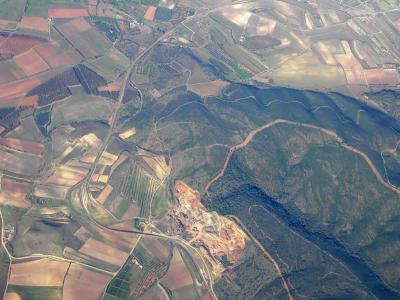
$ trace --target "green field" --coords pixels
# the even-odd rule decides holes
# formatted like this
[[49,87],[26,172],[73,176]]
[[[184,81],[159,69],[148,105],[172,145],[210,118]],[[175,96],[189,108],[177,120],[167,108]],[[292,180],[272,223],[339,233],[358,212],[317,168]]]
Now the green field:
[[45,287],[23,286],[9,285],[7,289],[7,292],[13,292],[18,294],[24,300],[58,300],[62,300],[62,288],[60,287]]
[[93,96],[72,96],[66,101],[62,101],[55,104],[52,110],[51,123],[49,127],[51,129],[55,128],[61,125],[68,124],[72,122],[81,122],[87,120],[106,120],[110,115],[112,111],[112,105],[113,104],[101,97]]
[[97,29],[101,31],[113,42],[117,40],[121,35],[121,34],[118,23],[115,18],[105,17],[91,16],[90,18],[91,22],[95,25]]
[[105,54],[111,46],[110,42],[103,34],[96,30],[97,29],[92,28],[92,29],[87,30],[78,34],[73,34],[68,37],[71,42],[86,58],[90,58]]
[[[7,284],[9,269],[10,264],[10,260],[8,255],[3,247],[1,247],[0,250],[0,292],[3,296],[4,295]],[[2,206],[1,209],[2,213],[7,209],[6,207]]]
[[131,204],[133,202],[137,203],[140,213],[139,217],[147,218],[151,211],[151,206],[154,200],[155,199],[154,204],[157,210],[157,214],[164,211],[163,204],[159,204],[160,199],[164,199],[160,191],[162,188],[161,184],[158,180],[154,178],[136,163],[132,163],[130,166],[126,165],[125,175],[122,180],[120,180],[118,189],[122,195],[124,199],[115,212],[117,217],[121,217],[123,213],[125,213]]
[[126,70],[129,65],[129,60],[126,56],[113,47],[110,51],[96,59],[87,61],[86,64],[100,75],[109,81],[114,81],[120,78],[121,74]]
[[0,3],[0,19],[10,20],[15,21],[19,21],[21,18],[23,16],[27,0],[5,0],[4,2]]
[[145,84],[152,83],[156,81],[160,75],[160,73],[159,69],[156,64],[150,61],[146,61],[146,62],[136,67],[132,73],[131,77],[132,81],[138,84]]
[[112,279],[107,288],[104,299],[117,299],[126,300],[130,299],[130,283],[132,276],[132,272],[133,272],[131,263],[126,263],[121,269],[118,273],[117,276]]
[[48,0],[28,0],[27,7],[26,5],[26,10],[25,14],[29,16],[34,16],[47,17],[49,4],[52,1]]
[[24,140],[39,142],[43,141],[44,137],[40,131],[36,124],[33,116],[29,116],[21,120],[21,124],[12,132],[11,132],[9,136],[15,138],[26,139]]

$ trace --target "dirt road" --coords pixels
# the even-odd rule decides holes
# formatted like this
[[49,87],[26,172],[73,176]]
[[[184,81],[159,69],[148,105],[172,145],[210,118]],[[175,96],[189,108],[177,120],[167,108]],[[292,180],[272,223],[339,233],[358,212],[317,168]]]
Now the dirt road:
[[342,138],[335,133],[334,131],[314,125],[305,123],[297,122],[292,121],[284,119],[277,119],[252,130],[241,143],[232,146],[229,150],[224,162],[223,166],[216,176],[213,177],[207,184],[204,190],[203,194],[207,194],[210,187],[215,182],[223,176],[231,158],[234,152],[247,146],[258,133],[266,129],[279,124],[286,124],[308,128],[318,130],[331,137],[335,139],[340,145],[346,149],[359,155],[365,160],[376,177],[384,186],[396,193],[400,194],[400,190],[396,187],[387,182],[382,176],[376,167],[368,156],[363,152],[344,142]]

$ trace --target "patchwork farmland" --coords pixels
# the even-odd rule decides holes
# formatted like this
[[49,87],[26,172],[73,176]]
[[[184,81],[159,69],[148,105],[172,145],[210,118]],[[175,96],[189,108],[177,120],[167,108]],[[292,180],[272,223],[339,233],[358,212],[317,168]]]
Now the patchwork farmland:
[[398,1],[326,0],[313,1],[269,0],[232,1],[212,0],[0,0],[0,217],[1,221],[0,270],[0,298],[24,300],[223,299],[398,299],[400,287],[398,248],[400,176],[399,138],[400,126],[400,16]]

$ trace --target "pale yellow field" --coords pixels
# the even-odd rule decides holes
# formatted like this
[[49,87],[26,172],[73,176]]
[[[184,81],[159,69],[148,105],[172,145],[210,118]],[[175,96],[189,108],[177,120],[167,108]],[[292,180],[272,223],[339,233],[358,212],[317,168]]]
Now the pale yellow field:
[[328,12],[328,15],[332,22],[335,23],[340,23],[341,21],[337,14],[335,10],[331,10],[331,8]]
[[272,75],[272,77],[276,84],[288,85],[295,87],[306,87],[324,89],[338,86],[346,84],[346,78],[341,67],[337,66],[331,66],[322,64],[311,52],[307,52],[304,54],[289,60],[277,69]]
[[[118,156],[108,152],[104,152],[100,158],[99,160],[99,164],[102,165],[106,165],[108,166],[113,164],[118,158]],[[83,162],[92,164],[96,160],[97,154],[98,153],[94,151],[92,152],[87,154],[83,156],[80,160]]]
[[11,292],[10,293],[6,293],[4,299],[5,300],[21,300],[21,298],[17,293]]
[[62,286],[65,274],[69,266],[69,262],[62,262],[45,258],[33,261],[21,263],[15,263],[11,265],[10,277],[8,283],[15,285],[38,286]]
[[95,173],[95,174],[92,175],[91,180],[93,182],[108,184],[107,183],[109,179],[109,176],[108,175],[104,175]]
[[125,140],[135,135],[136,134],[136,130],[135,128],[131,128],[129,129],[125,130],[127,131],[122,132],[118,135],[121,139]]
[[163,180],[169,175],[171,170],[171,166],[167,164],[165,159],[163,156],[153,157],[147,156],[145,155],[142,157],[147,164],[154,172],[158,179]]
[[262,19],[261,17],[257,25],[256,32],[257,35],[271,35],[273,32],[276,26],[277,22],[271,19],[264,17]]
[[104,204],[104,203],[108,197],[111,193],[113,189],[113,187],[112,186],[108,184],[101,192],[98,197],[97,200],[99,203]]
[[322,58],[325,64],[330,65],[336,65],[338,64],[332,52],[326,44],[327,43],[321,42],[317,42],[314,46]]
[[52,184],[66,186],[71,186],[76,184],[82,180],[87,174],[89,169],[83,168],[74,167],[63,165],[62,166],[56,167],[56,169],[55,173],[46,180],[46,184]]
[[219,14],[224,17],[231,22],[232,22],[241,27],[245,27],[252,14],[251,12],[239,8],[231,7],[223,7],[225,8],[219,10],[218,13]]
[[32,204],[24,198],[26,198],[26,193],[8,191],[4,190],[0,190],[0,204],[13,206],[23,208],[29,208]]
[[65,200],[68,192],[68,187],[64,186],[62,186],[51,184],[53,185],[37,185],[35,186],[33,194],[38,197],[49,198],[51,198],[61,200]]
[[342,41],[342,46],[344,49],[346,54],[336,54],[335,56],[336,60],[340,63],[345,73],[346,77],[347,83],[351,85],[365,85],[367,84],[362,65],[360,63],[355,57],[351,51],[350,44],[346,41]]

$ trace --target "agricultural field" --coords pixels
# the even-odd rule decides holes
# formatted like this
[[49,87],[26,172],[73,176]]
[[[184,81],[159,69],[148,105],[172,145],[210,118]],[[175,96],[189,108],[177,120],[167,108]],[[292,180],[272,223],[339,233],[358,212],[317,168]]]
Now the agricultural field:
[[2,243],[0,249],[0,299],[32,300],[221,299],[400,299],[399,221],[400,169],[399,143],[400,121],[400,15],[398,1],[324,0],[319,1],[263,0],[239,1],[211,0],[0,0],[0,219]]
[[2,1],[0,4],[0,19],[2,19],[14,21],[19,21],[24,13],[24,11],[26,4],[27,0],[5,0],[7,1]]
[[[159,178],[155,175],[153,175],[136,162],[124,161],[113,173],[110,179],[110,183],[113,188],[112,192],[108,199],[104,204],[116,217],[121,218],[129,217],[130,218],[136,217],[146,219],[151,216],[153,205],[158,206],[160,201],[167,201],[167,199],[163,199],[165,186]],[[123,181],[119,179],[123,177]],[[126,212],[130,212],[127,216]]]
[[93,60],[88,60],[88,66],[90,67],[97,73],[103,77],[109,82],[117,80],[126,69],[129,64],[129,59],[122,53],[116,49],[112,48],[109,52],[102,56]]
[[5,299],[12,300],[27,299],[38,300],[43,299],[47,299],[62,300],[62,289],[58,287],[43,287],[27,286],[9,285],[7,292],[5,295]]
[[[62,125],[68,124],[72,122],[80,122],[90,120],[100,120],[107,121],[108,117],[110,116],[112,104],[104,98],[95,96],[72,96],[66,101],[61,102],[53,106],[52,111],[51,122],[49,127],[52,129]],[[82,106],[87,107],[87,110],[82,110]]]
[[[62,286],[63,280],[66,272],[69,266],[69,263],[54,261],[46,259],[39,260],[12,264],[10,274],[9,280],[9,284],[13,285],[30,286]],[[32,272],[36,272],[34,277],[30,275]]]
[[88,300],[92,299],[94,300],[99,298],[108,281],[110,280],[110,276],[93,271],[79,265],[73,264],[68,271],[66,275],[63,291],[62,299],[76,299],[76,297],[83,297]]

